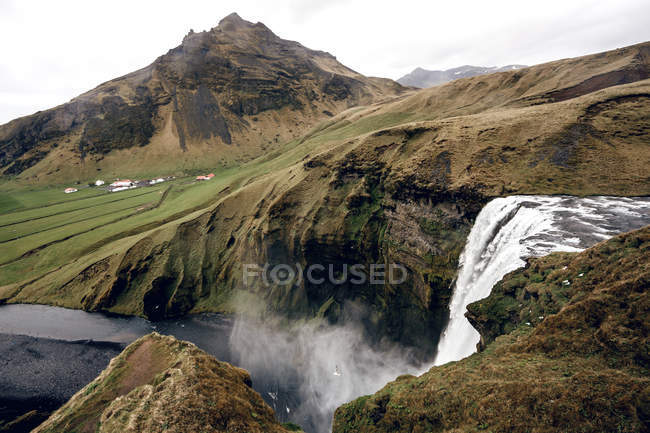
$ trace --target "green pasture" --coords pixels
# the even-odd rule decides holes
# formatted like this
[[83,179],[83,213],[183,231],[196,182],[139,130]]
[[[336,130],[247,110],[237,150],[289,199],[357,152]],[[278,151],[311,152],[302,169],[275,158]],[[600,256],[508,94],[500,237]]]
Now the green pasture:
[[373,116],[351,128],[345,120],[321,125],[313,130],[306,140],[288,142],[280,149],[239,166],[215,169],[216,177],[209,181],[197,182],[190,176],[152,186],[108,194],[103,188],[86,187],[73,194],[63,194],[62,187],[25,190],[4,188],[0,184],[0,287],[6,285],[36,278],[83,257],[85,263],[96,255],[105,254],[107,245],[125,247],[124,239],[163,227],[172,227],[205,211],[220,200],[251,180],[299,163],[306,157],[340,144],[342,140],[409,119],[410,115],[405,114],[392,118]]

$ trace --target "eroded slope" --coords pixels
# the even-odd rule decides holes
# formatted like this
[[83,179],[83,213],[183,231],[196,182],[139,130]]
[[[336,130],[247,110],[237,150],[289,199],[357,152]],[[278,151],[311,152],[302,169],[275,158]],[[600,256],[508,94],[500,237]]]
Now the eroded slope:
[[34,431],[39,433],[68,431],[89,432],[189,432],[193,431],[212,432],[287,432],[276,421],[272,410],[251,387],[251,379],[246,371],[215,359],[192,344],[154,333],[141,338],[127,347],[97,378],[76,394],[70,400]]

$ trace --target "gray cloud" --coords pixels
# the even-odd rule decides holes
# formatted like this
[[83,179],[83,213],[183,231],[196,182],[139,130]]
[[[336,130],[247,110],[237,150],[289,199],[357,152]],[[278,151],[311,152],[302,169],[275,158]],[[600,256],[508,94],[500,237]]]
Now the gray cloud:
[[552,0],[542,3],[524,3],[512,0],[445,2],[406,0],[347,1],[281,0],[274,2],[222,0],[218,2],[199,0],[186,0],[180,9],[175,1],[138,2],[115,0],[110,8],[100,8],[91,2],[68,0],[63,4],[42,0],[0,1],[0,37],[3,41],[3,58],[0,73],[0,123],[61,103],[105,81],[144,66],[180,42],[189,29],[201,30],[214,27],[223,16],[235,11],[247,20],[263,22],[282,37],[298,41],[311,48],[328,51],[349,67],[367,75],[397,78],[417,67],[443,69],[468,64],[495,66],[511,63],[534,64],[601,51],[650,40],[650,27],[646,24],[650,11],[650,3],[644,0],[597,1],[577,0]]

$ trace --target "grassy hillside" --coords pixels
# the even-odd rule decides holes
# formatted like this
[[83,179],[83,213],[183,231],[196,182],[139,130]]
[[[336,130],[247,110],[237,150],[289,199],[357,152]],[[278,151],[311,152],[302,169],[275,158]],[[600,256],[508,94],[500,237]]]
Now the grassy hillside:
[[156,432],[187,432],[191,431],[214,432],[288,432],[275,419],[273,411],[251,387],[251,379],[247,372],[215,359],[192,344],[154,333],[141,338],[127,347],[97,378],[76,394],[46,421],[33,431],[38,433],[55,432],[135,432],[139,433]]
[[[170,188],[158,206],[147,206],[155,195],[134,197],[134,214],[130,202],[108,204],[87,221],[70,220],[70,231],[58,226],[61,216],[28,209],[31,193],[57,200],[54,193],[43,191],[29,193],[5,187],[3,218],[45,217],[38,223],[23,221],[21,250],[8,242],[0,242],[0,302],[34,302],[146,316],[152,318],[202,311],[232,311],[243,308],[238,298],[260,299],[262,308],[291,317],[325,316],[334,322],[344,315],[344,305],[351,300],[366,307],[366,323],[376,337],[387,336],[426,350],[434,347],[446,319],[451,285],[461,250],[475,216],[489,198],[511,194],[650,195],[650,131],[647,120],[650,109],[650,81],[647,77],[649,43],[609,52],[512,71],[460,80],[394,100],[351,108],[321,123],[301,137],[247,163],[216,171],[216,179],[200,184],[184,181],[154,188]],[[246,263],[363,264],[401,262],[410,271],[407,282],[392,286],[313,284],[303,281],[290,286],[244,287],[241,266]],[[0,227],[4,239],[11,239],[14,226]],[[42,222],[45,231],[27,234]]]
[[436,367],[419,377],[402,376],[373,395],[360,398],[336,410],[333,432],[435,432],[452,431],[475,432],[647,432],[650,420],[649,331],[650,227],[611,239],[581,253],[561,253],[530,260],[526,268],[510,273],[498,284],[489,297],[469,306],[469,318],[481,331],[484,350],[463,360]]

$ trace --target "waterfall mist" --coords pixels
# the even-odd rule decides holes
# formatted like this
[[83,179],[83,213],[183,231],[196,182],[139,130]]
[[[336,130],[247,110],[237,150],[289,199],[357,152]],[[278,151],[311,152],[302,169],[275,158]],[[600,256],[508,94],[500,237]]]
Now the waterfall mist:
[[259,320],[241,315],[235,322],[230,341],[230,346],[234,363],[250,372],[256,389],[267,389],[266,400],[271,402],[280,420],[290,420],[299,424],[308,432],[331,432],[332,415],[337,407],[358,397],[373,393],[400,375],[417,372],[421,368],[410,351],[387,342],[372,347],[367,343],[368,339],[362,326],[350,320],[343,324],[333,325],[313,322],[296,324],[290,327],[282,326],[279,320]]

